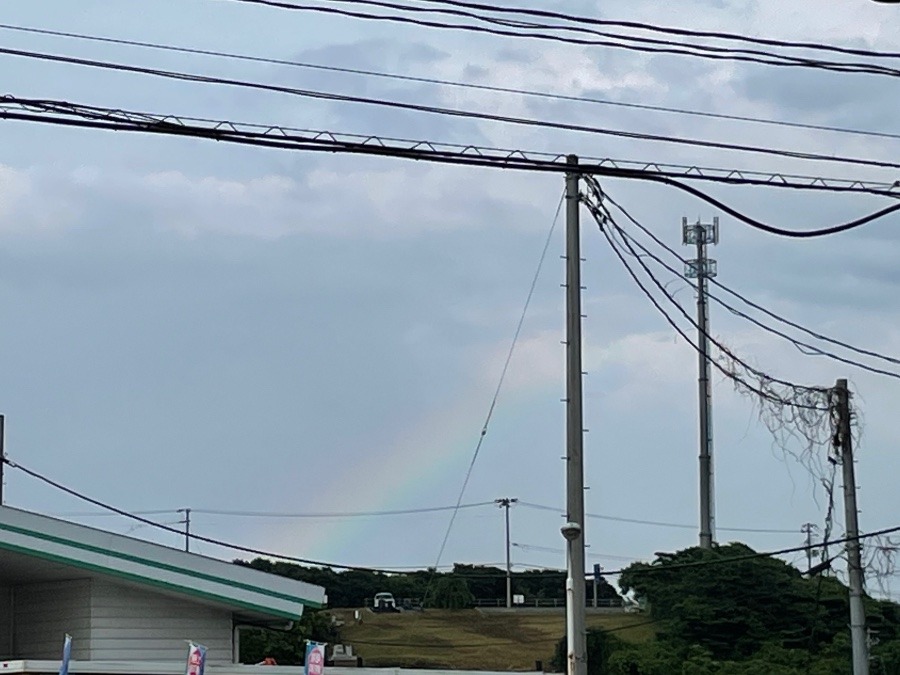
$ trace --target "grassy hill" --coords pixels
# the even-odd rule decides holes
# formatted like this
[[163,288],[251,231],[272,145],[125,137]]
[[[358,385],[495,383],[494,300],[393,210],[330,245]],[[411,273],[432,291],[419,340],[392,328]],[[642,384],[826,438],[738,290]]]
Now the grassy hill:
[[[565,633],[565,621],[563,613],[483,613],[478,610],[432,610],[394,614],[377,614],[362,610],[362,623],[355,624],[353,610],[336,610],[330,613],[346,623],[340,629],[343,642],[352,645],[356,653],[363,657],[365,667],[424,667],[454,669],[533,670],[537,660],[543,661],[546,669],[558,641]],[[637,614],[599,614],[586,617],[588,626],[616,630],[618,637],[629,642],[640,642],[654,638],[653,625],[647,625],[647,617]]]

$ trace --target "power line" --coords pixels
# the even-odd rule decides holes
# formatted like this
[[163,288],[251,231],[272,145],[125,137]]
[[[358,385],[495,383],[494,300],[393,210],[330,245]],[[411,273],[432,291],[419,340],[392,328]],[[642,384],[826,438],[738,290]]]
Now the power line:
[[660,181],[689,193],[709,203],[746,224],[770,234],[794,238],[813,238],[831,235],[851,230],[888,215],[900,211],[900,202],[863,217],[839,225],[809,230],[790,230],[766,224],[750,217],[728,206],[719,200],[691,186],[683,184],[668,178],[661,178]]
[[[5,119],[64,126],[200,138],[244,145],[312,152],[345,153],[411,159],[438,163],[540,172],[562,173],[566,172],[565,155],[481,147],[472,145],[437,144],[430,141],[413,141],[322,131],[305,131],[274,125],[246,124],[82,105],[65,101],[29,99],[7,95],[0,97],[0,119]],[[710,182],[732,185],[763,186],[798,190],[872,194],[894,198],[900,197],[900,182],[880,183],[852,179],[828,178],[777,173],[765,174],[760,172],[623,160],[593,158],[593,163],[583,162],[578,166],[583,174],[661,182],[665,178],[676,176],[686,180]],[[208,126],[199,126],[190,122],[201,122]]]
[[[558,203],[534,273],[509,348],[478,439],[462,485],[457,500],[457,506],[461,503],[485,438],[504,384],[515,349],[518,343],[527,313],[532,301],[553,235],[557,226],[565,196],[563,191]],[[453,512],[444,535],[438,554],[435,566],[439,564],[443,555],[459,509],[457,508]]]
[[[573,45],[615,48],[638,52],[691,56],[705,59],[735,61],[765,65],[809,68],[837,72],[900,76],[900,70],[878,64],[830,61],[797,57],[752,49],[728,48],[677,42],[620,34],[612,34],[581,27],[511,22],[461,10],[436,10],[377,0],[328,0],[332,2],[351,2],[355,5],[366,5],[415,13],[427,12],[452,15],[519,30],[508,30],[465,23],[450,23],[399,15],[389,15],[317,5],[304,5],[276,0],[232,0],[239,2],[300,11],[328,14],[373,21],[397,23],[439,29],[458,30],[505,37],[533,39]],[[522,29],[531,30],[536,29],[572,31],[597,35],[607,39],[591,39],[560,35],[552,33],[522,32]]]
[[[328,134],[317,133],[311,137],[290,136],[284,129],[273,127],[262,133],[242,131],[229,122],[221,122],[210,128],[191,126],[172,116],[158,117],[148,114],[78,105],[65,102],[34,100],[5,96],[0,111],[0,118],[78,127],[196,137],[271,148],[313,151],[338,152],[421,159],[443,163],[473,166],[490,166],[522,170],[564,172],[559,155],[548,161],[538,161],[517,153],[503,157],[489,157],[479,150],[467,147],[460,151],[440,151],[421,141],[410,148],[389,147],[378,137],[371,137],[362,142],[341,141]],[[769,233],[798,238],[818,237],[850,230],[899,210],[900,202],[869,215],[843,224],[807,231],[788,230],[763,223],[739,212],[700,190],[667,177],[664,172],[581,164],[579,170],[583,174],[647,180],[666,184],[705,200],[745,223]],[[704,176],[687,171],[684,178],[742,185],[776,185],[798,189],[814,189],[841,192],[866,192],[895,197],[900,195],[891,191],[879,191],[854,183],[848,186],[836,186],[815,182],[805,185],[782,181],[778,183],[740,177],[737,171],[728,176]],[[9,108],[17,106],[30,112],[18,112]],[[64,116],[49,118],[34,112]],[[890,188],[900,186],[900,180]]]
[[401,81],[525,96],[544,99],[593,104],[714,119],[810,130],[900,140],[900,134],[888,132],[800,122],[653,105],[585,96],[567,95],[559,93],[490,85],[347,67],[282,59],[148,42],[6,24],[0,24],[0,30],[68,38],[101,43],[137,47],[169,52],[224,58],[241,61],[293,67],[326,72],[339,73]]
[[688,37],[705,37],[768,46],[826,51],[843,54],[881,58],[900,58],[900,53],[870,50],[819,43],[787,41],[719,31],[704,31],[656,25],[640,22],[613,20],[606,20],[540,9],[491,5],[460,0],[417,0],[423,3],[446,5],[490,11],[496,13],[510,13],[542,18],[550,18],[592,25],[630,28]]
[[[518,543],[512,542],[511,546],[527,551],[532,551],[556,554],[566,554],[565,549],[545,546]],[[606,559],[630,562],[640,560],[641,556],[627,556],[586,552],[586,556],[597,559]]]
[[[750,365],[744,360],[736,356],[726,347],[702,329],[647,268],[639,256],[634,256],[663,295],[694,327],[723,353],[750,373],[767,383],[776,383],[795,391],[816,395],[824,393],[825,389],[821,388],[803,386],[771,376]],[[629,275],[641,291],[667,322],[690,347],[700,354],[700,348],[671,317],[637,275],[605,228],[604,221],[612,217],[606,212],[601,213],[598,206],[587,202],[588,208],[603,235]],[[726,377],[763,399],[778,404],[803,409],[822,411],[826,409],[811,402],[796,402],[788,401],[776,394],[767,391],[747,381],[721,364],[718,360],[707,357],[710,363]],[[596,187],[591,188],[596,191]]]
[[[712,283],[735,298],[756,310],[783,324],[800,331],[812,337],[849,350],[859,354],[878,359],[896,365],[900,365],[900,359],[871,350],[859,347],[812,330],[794,321],[790,320],[755,302],[724,284],[716,278],[711,278]],[[631,222],[658,245],[674,257],[682,262],[686,262],[674,249],[663,241],[607,194],[605,198],[616,207]],[[746,315],[712,295],[709,296],[730,311],[746,319]],[[788,337],[786,339],[827,356],[833,356],[827,352]],[[864,366],[856,362],[848,361],[851,365]],[[648,254],[655,258],[649,251],[642,247]],[[779,331],[775,334],[782,335]]]
[[[592,513],[585,513],[586,517],[615,522],[681,529],[696,529],[696,525],[622,517]],[[743,533],[784,534],[797,534],[796,530],[761,528],[729,528],[717,527],[717,529],[730,532]],[[521,506],[534,509],[548,511],[564,515],[564,512],[557,508],[549,506],[520,501]]]
[[[743,312],[713,294],[707,294],[711,299],[733,314],[748,321],[766,331],[788,341],[804,354],[824,356],[845,364],[865,370],[872,373],[900,379],[900,374],[880,368],[874,367],[856,360],[847,358],[797,339],[778,329],[774,328]],[[684,274],[671,266],[630,235],[616,223],[611,221],[611,224],[622,238],[628,240],[666,270],[675,275],[680,279],[685,279]],[[608,195],[604,197],[630,220],[647,232],[626,210]],[[666,249],[684,263],[688,262],[672,250]],[[899,362],[892,357],[879,355],[882,359],[894,362]],[[793,323],[780,317],[779,320],[785,323]],[[772,311],[764,310],[771,316],[776,316]],[[866,351],[846,345],[855,351]]]
[[900,169],[900,163],[855,157],[829,155],[684,137],[642,133],[616,129],[458,109],[377,98],[342,94],[332,92],[291,87],[230,78],[207,76],[184,72],[150,68],[128,64],[8,48],[0,48],[0,54],[106,70],[141,74],[175,80],[237,87],[327,101],[370,105],[444,116],[495,122],[520,126],[598,134],[607,136],[704,148],[751,153],[810,161],[817,161],[883,168]]
[[[108,504],[79,492],[15,462],[4,456],[1,460],[7,465],[24,473],[52,487],[83,501],[103,509],[151,527],[183,537],[184,531],[143,517]],[[191,539],[228,549],[302,564],[339,569],[360,571],[389,574],[404,574],[400,571],[362,566],[338,564],[266,551],[191,533]]]
[[[466,504],[393,510],[353,511],[337,512],[288,512],[233,510],[201,508],[190,508],[191,514],[236,517],[287,519],[322,519],[393,516],[431,513],[448,511],[457,509],[468,509],[494,505],[492,501]],[[92,512],[71,512],[57,515],[71,517],[111,516],[116,514]],[[135,511],[131,512],[140,515],[154,515],[174,513],[176,509],[166,510]]]
[[[634,573],[659,572],[676,569],[724,564],[805,551],[810,548],[823,548],[856,540],[859,541],[900,532],[900,525],[854,536],[818,542],[810,546],[804,545],[767,552],[760,552],[727,558],[718,558],[682,563],[642,567],[627,571]],[[69,495],[98,507],[118,514],[149,526],[184,537],[184,532],[128,512],[88,496],[13,461],[8,457],[2,457],[3,463]],[[191,539],[238,551],[298,563],[330,568],[388,574],[407,574],[411,572],[325,562],[259,550],[191,533]],[[609,571],[601,571],[600,576],[612,576],[621,574],[627,570],[620,569]],[[467,575],[471,578],[488,578],[503,579],[504,575]]]

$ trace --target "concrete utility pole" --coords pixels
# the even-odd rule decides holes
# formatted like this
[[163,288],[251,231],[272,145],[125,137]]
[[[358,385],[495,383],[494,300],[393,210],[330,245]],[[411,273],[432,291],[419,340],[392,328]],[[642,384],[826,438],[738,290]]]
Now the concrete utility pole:
[[177,512],[185,514],[185,518],[182,522],[185,526],[185,541],[184,548],[185,552],[189,552],[190,548],[190,527],[191,519],[190,521],[191,512],[191,508],[185,508],[183,509],[178,509]]
[[852,433],[850,401],[847,379],[838,379],[834,391],[834,403],[837,412],[838,426],[835,444],[840,454],[843,481],[848,563],[851,638],[853,675],[869,675],[868,639],[863,601],[864,589],[864,578],[861,560],[861,545],[859,539],[858,512],[856,498],[856,484],[852,445]]
[[567,448],[567,522],[562,529],[567,545],[567,675],[587,675],[585,641],[586,590],[585,575],[583,445],[581,297],[580,206],[578,157],[570,154],[567,160],[570,169],[566,176],[566,344],[567,420],[566,424]]
[[697,258],[686,262],[685,277],[697,279],[697,312],[699,359],[699,414],[700,450],[699,454],[700,472],[700,547],[710,548],[715,540],[715,514],[711,385],[710,379],[709,318],[707,296],[707,279],[717,275],[717,262],[707,258],[707,244],[718,244],[718,217],[710,224],[697,223],[689,225],[687,218],[682,218],[683,245],[696,245]]
[[506,561],[506,608],[512,608],[511,568],[510,545],[510,527],[509,510],[511,505],[518,502],[518,498],[503,498],[495,500],[499,507],[505,509]]
[[812,569],[813,550],[812,547],[812,536],[814,531],[818,527],[812,523],[805,523],[801,528],[801,533],[806,535],[805,543],[806,549],[806,553],[808,564],[807,572],[809,573]]

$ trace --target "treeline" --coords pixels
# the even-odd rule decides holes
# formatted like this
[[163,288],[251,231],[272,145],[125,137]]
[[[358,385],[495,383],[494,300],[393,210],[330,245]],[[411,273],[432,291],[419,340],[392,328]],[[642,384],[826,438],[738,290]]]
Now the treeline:
[[[258,558],[251,561],[234,561],[239,564],[324,587],[328,597],[328,606],[334,608],[348,608],[361,607],[378,592],[390,592],[399,601],[406,599],[425,601],[425,606],[457,608],[466,604],[457,598],[482,599],[506,598],[506,573],[504,569],[489,566],[456,564],[451,571],[439,572],[429,569],[400,574],[388,574],[372,571],[348,570],[339,572],[330,568],[301,566],[293,563]],[[564,574],[555,570],[531,570],[512,574],[513,593],[524,595],[527,602],[537,600],[565,600]],[[598,598],[608,600],[621,598],[614,587],[602,579],[598,585]],[[592,586],[588,583],[588,595],[592,598]],[[450,602],[448,594],[456,598]]]
[[[753,550],[742,544],[730,544],[709,549],[692,548],[658,557],[652,564],[638,563],[629,566],[618,579],[621,590],[647,602],[650,611],[634,619],[636,624],[651,622],[657,633],[657,640],[640,644],[629,643],[627,631],[591,631],[588,636],[590,675],[670,675],[677,672],[695,675],[846,675],[850,670],[850,653],[848,588],[834,576],[805,577],[799,570],[776,558],[756,557]],[[866,598],[867,623],[876,644],[872,648],[871,671],[874,675],[900,675],[900,604]],[[559,643],[553,664],[565,671],[565,641]]]

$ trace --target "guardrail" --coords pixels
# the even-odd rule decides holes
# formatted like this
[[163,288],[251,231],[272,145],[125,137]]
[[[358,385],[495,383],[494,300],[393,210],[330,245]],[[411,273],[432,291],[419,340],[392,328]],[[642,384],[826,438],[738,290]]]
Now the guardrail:
[[[514,607],[541,608],[563,608],[567,605],[565,599],[528,599],[523,603],[514,605]],[[475,607],[506,607],[506,599],[497,599],[476,599],[474,603]],[[618,608],[623,606],[622,600],[617,598],[597,599],[597,607],[604,608]],[[589,608],[594,607],[593,600],[587,600],[585,606]]]

